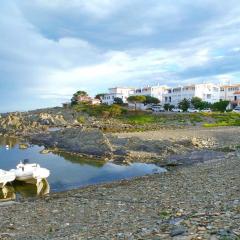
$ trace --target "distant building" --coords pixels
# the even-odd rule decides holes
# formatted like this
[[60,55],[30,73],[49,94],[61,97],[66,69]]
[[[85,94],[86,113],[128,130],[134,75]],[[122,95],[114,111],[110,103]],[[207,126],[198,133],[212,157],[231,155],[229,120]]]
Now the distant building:
[[133,96],[134,95],[138,95],[149,96],[157,98],[161,101],[159,102],[163,102],[164,99],[163,98],[164,94],[168,93],[167,92],[168,87],[166,86],[160,86],[156,85],[158,86],[148,86],[141,88],[139,88],[135,89]]
[[[80,96],[82,95],[76,97],[77,104],[78,103],[84,103],[93,105],[97,105],[101,104],[101,101],[99,99],[93,98],[89,96]],[[65,103],[64,106],[66,105]]]
[[95,99],[91,99],[90,104],[95,105],[100,105],[101,104],[101,100],[94,98]]
[[92,100],[93,99],[89,96],[80,95],[76,97],[76,101],[79,103],[90,103]]
[[207,102],[212,103],[218,102],[220,98],[220,88],[218,85],[210,83],[205,83],[207,84],[196,84],[171,88],[168,89],[166,94],[164,94],[164,103],[168,103],[175,106],[178,106],[179,102],[180,102],[184,99],[186,99],[190,100],[194,97],[198,97]]
[[[108,93],[102,96],[101,99],[102,103],[110,105],[114,103],[114,98],[121,98],[123,101],[123,103],[127,103],[127,98],[130,96],[135,96],[139,95],[148,96],[154,97],[159,99],[161,104],[162,105],[167,103],[176,106],[181,102],[184,98],[190,100],[194,97],[198,97],[207,102],[212,103],[218,102],[220,100],[228,100],[231,102],[230,107],[234,107],[240,104],[240,84],[228,85],[219,85],[212,83],[205,83],[201,84],[197,84],[187,85],[175,87],[159,86],[148,86],[141,88],[134,88],[120,87],[110,88]],[[139,104],[138,108],[141,109],[145,108],[144,104]],[[134,105],[129,102],[129,107],[134,107]]]
[[234,106],[240,105],[240,84],[234,84],[232,85],[222,85],[220,88],[220,99],[222,100],[226,100],[230,101],[231,108],[232,107],[236,107]]
[[123,102],[123,103],[127,103],[127,98],[134,93],[134,88],[120,87],[117,87],[113,88],[109,88],[109,93],[103,95],[101,98],[103,104],[112,105],[114,103],[114,99],[117,98],[121,98]]

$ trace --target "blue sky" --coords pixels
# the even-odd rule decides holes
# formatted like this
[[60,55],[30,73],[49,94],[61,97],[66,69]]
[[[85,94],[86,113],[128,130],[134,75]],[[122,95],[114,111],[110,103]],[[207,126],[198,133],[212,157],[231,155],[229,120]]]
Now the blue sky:
[[118,86],[139,86],[153,84],[175,85],[199,82],[222,82],[226,81],[239,82],[240,72],[240,0],[147,0],[57,0],[2,0],[0,10],[0,112],[18,110],[22,110],[59,105],[69,99],[73,92],[80,89],[87,90],[91,95],[107,91],[107,87]]

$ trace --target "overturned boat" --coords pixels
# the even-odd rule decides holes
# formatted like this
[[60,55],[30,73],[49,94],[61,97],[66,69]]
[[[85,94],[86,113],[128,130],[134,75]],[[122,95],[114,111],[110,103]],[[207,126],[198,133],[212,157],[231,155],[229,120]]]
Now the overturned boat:
[[3,188],[6,184],[11,182],[15,180],[16,176],[14,172],[9,171],[5,171],[0,169],[0,188]]
[[21,163],[16,166],[16,169],[13,169],[9,171],[13,173],[14,173],[16,177],[16,180],[34,184],[38,184],[44,179],[48,178],[50,174],[50,172],[48,169],[40,167],[40,165],[35,163],[31,164],[27,162],[29,161],[24,160],[24,162],[19,162]]

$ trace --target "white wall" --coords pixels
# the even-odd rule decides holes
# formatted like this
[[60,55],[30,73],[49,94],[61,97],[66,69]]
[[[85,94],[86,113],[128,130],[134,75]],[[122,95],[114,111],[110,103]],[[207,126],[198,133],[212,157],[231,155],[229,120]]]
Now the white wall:
[[121,88],[117,87],[115,88],[111,88],[109,89],[109,93],[104,95],[101,99],[102,99],[102,103],[106,104],[111,105],[114,103],[114,99],[117,98],[121,98],[123,101],[123,103],[127,103],[127,99],[130,95],[130,94],[134,92],[135,91],[131,88]]
[[135,95],[149,96],[157,98],[161,101],[159,102],[163,102],[163,97],[164,93],[168,92],[167,91],[167,87],[165,86],[146,86],[148,87],[139,88],[135,89],[134,93],[131,95],[137,96]]
[[182,86],[174,88],[170,88],[168,89],[168,93],[163,95],[163,97],[164,103],[168,103],[177,106],[184,98],[190,100],[194,97],[198,97],[207,102],[212,103],[219,101],[220,97],[220,89],[217,85],[213,84],[196,84],[194,85],[186,86]]
[[237,84],[235,85],[221,86],[220,95],[220,99],[225,100],[234,101],[235,96],[238,96],[234,93],[240,91],[240,84]]

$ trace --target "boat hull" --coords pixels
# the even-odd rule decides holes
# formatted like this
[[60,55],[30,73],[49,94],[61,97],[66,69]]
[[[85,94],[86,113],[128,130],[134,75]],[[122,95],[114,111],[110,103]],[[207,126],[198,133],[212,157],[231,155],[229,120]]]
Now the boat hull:
[[3,188],[7,183],[12,182],[14,181],[16,177],[14,173],[5,171],[1,171],[0,174],[0,188]]
[[49,170],[44,168],[38,167],[25,166],[24,168],[19,168],[11,170],[11,171],[15,173],[17,182],[18,181],[23,181],[23,182],[35,184],[40,182],[42,179],[46,179],[50,175],[50,171]]
[[16,199],[16,195],[13,187],[11,186],[4,186],[4,187],[0,189],[0,202],[14,200]]

